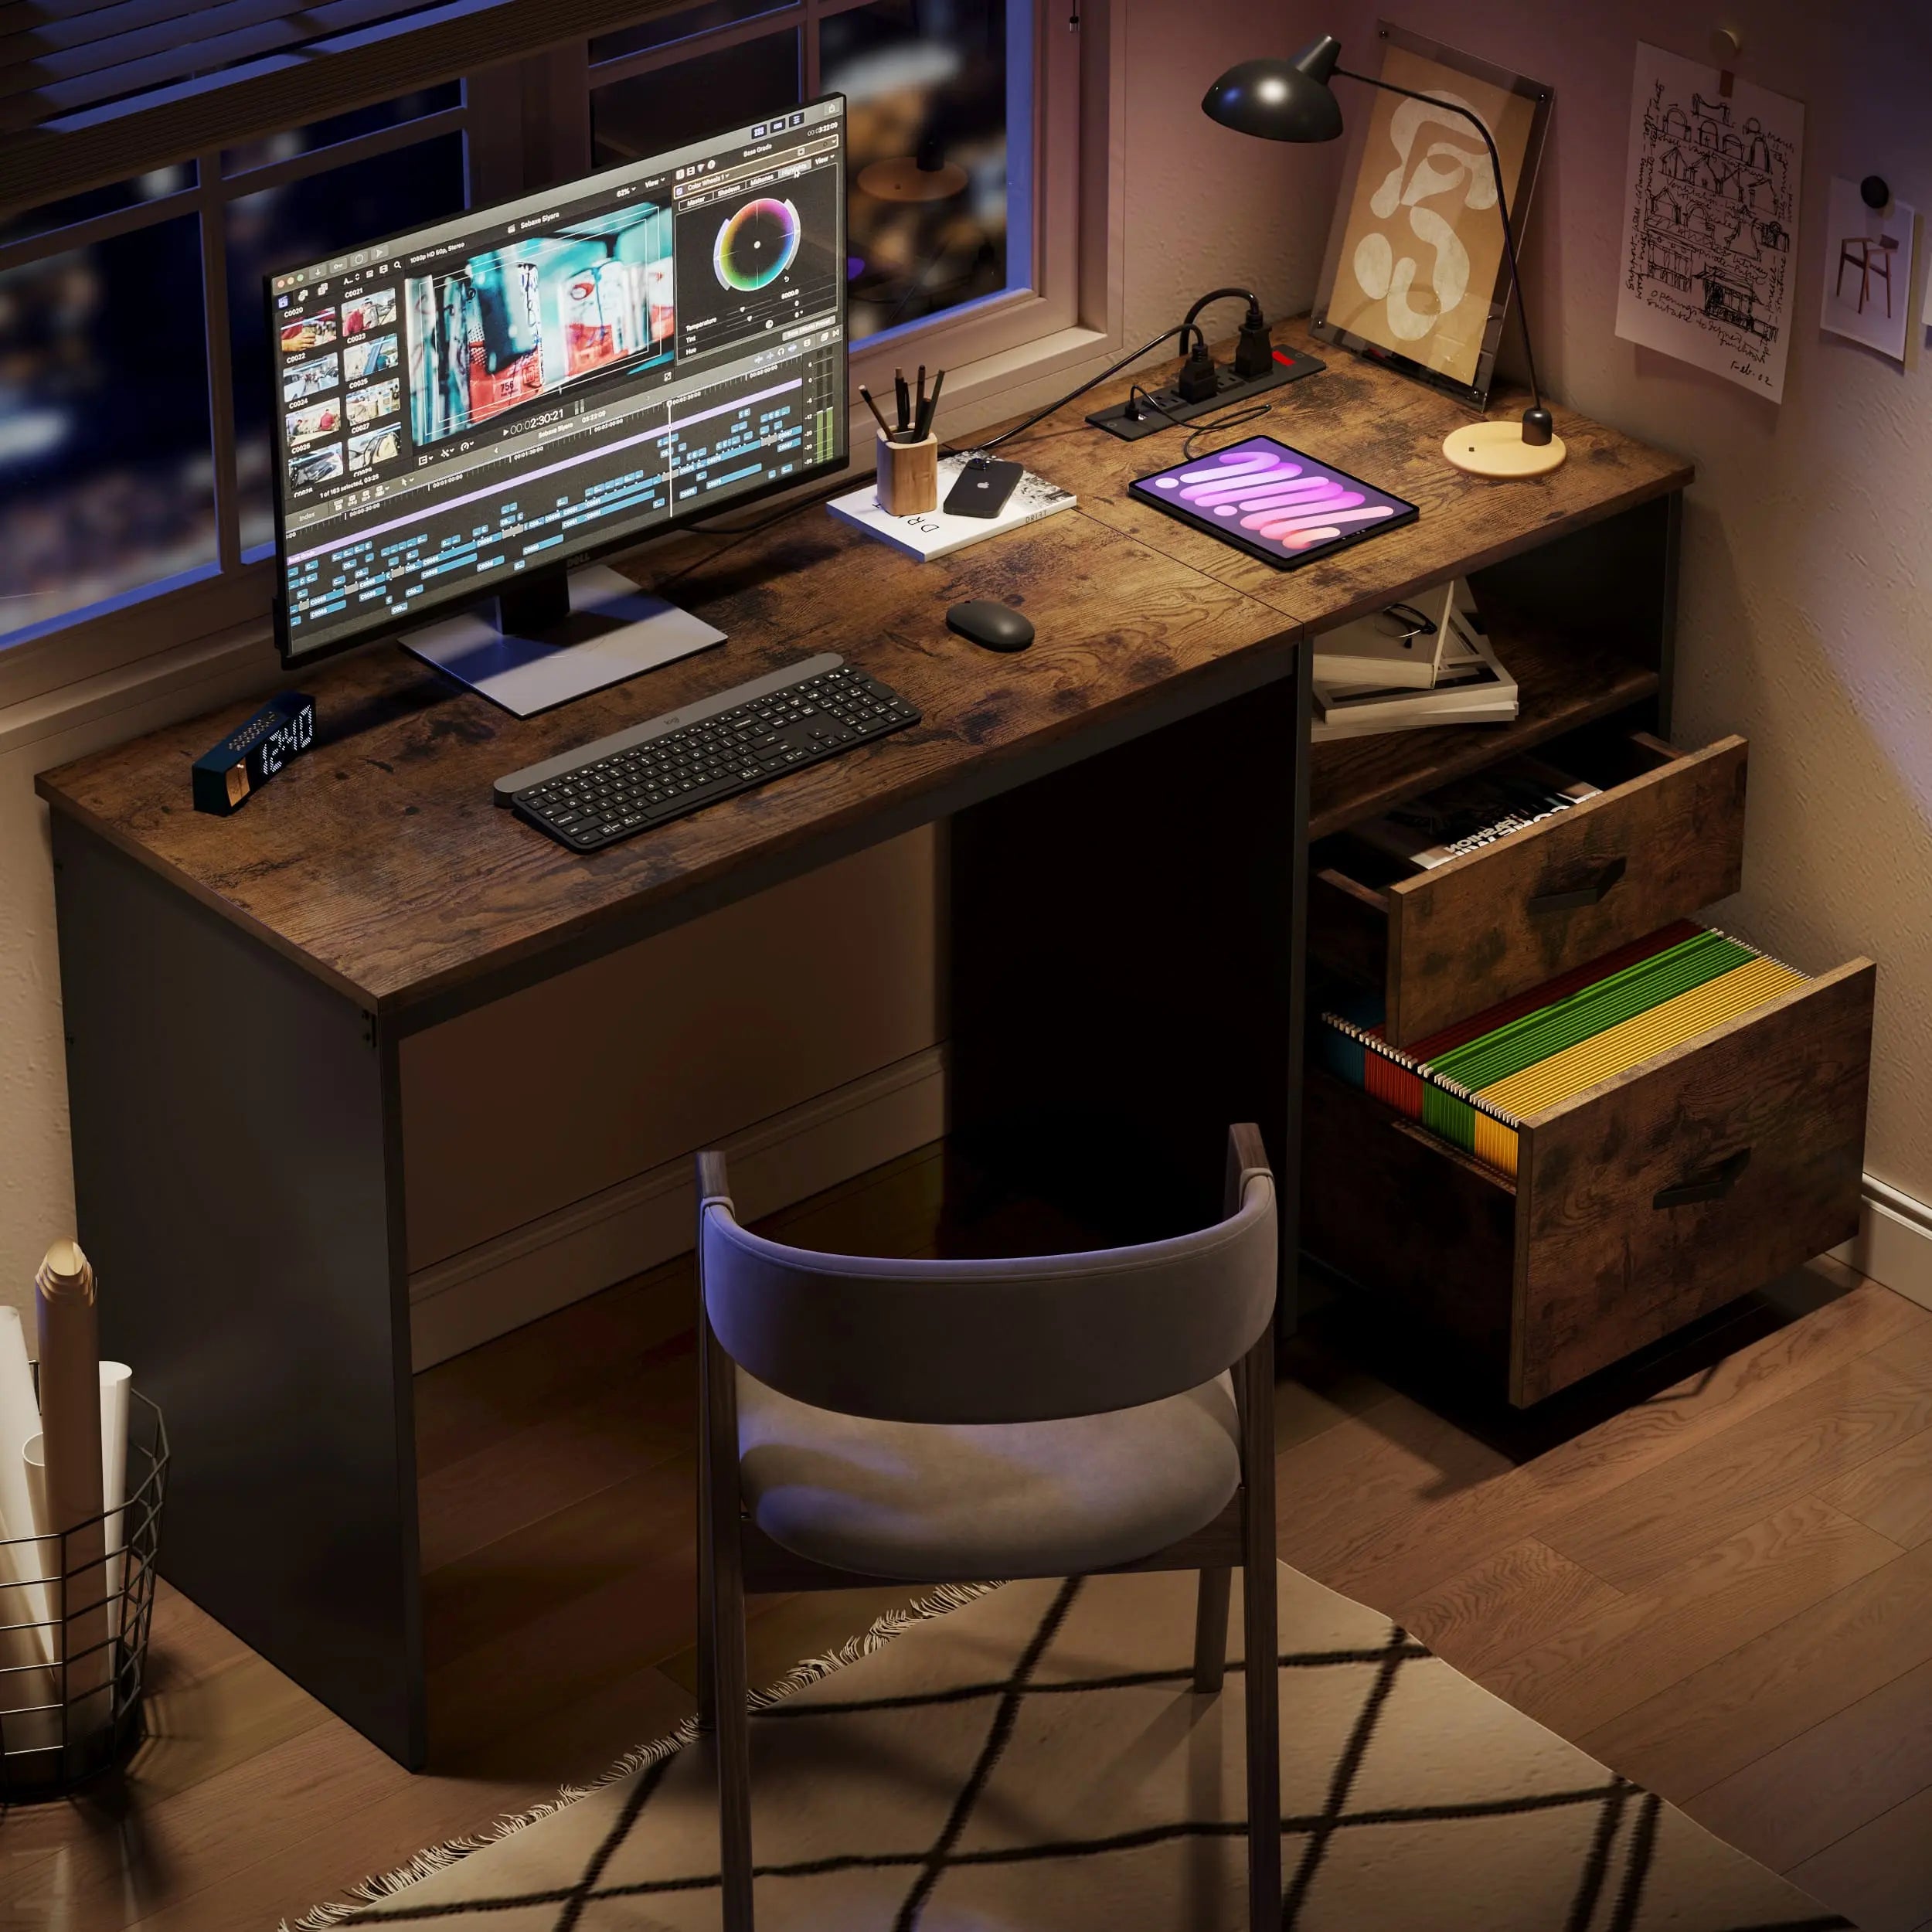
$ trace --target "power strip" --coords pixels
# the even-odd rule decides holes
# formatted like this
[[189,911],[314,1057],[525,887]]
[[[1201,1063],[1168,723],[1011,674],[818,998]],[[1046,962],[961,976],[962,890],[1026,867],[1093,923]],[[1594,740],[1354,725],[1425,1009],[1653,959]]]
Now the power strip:
[[1197,402],[1183,401],[1172,385],[1151,393],[1151,402],[1142,401],[1141,420],[1129,419],[1125,403],[1114,405],[1087,415],[1087,423],[1124,440],[1135,440],[1209,414],[1325,369],[1327,365],[1318,358],[1278,345],[1273,352],[1276,366],[1266,376],[1247,380],[1236,376],[1230,366],[1217,369],[1217,391],[1213,397]]

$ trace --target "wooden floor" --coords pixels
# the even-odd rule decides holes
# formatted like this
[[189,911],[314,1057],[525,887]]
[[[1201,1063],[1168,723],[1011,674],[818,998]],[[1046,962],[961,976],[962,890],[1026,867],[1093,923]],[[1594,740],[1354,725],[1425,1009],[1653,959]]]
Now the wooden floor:
[[[1932,1312],[1845,1276],[1811,1281],[1797,1318],[1725,1355],[1722,1335],[1688,1377],[1522,1461],[1369,1373],[1343,1330],[1319,1321],[1291,1352],[1278,1400],[1281,1552],[1287,1561],[1393,1614],[1477,1679],[1793,1878],[1871,1932],[1932,1929]],[[410,1777],[177,1595],[157,1612],[151,1737],[121,1783],[81,1801],[0,1814],[0,1932],[90,1932],[92,1927],[260,1932],[427,1845],[478,1827],[676,1724],[693,1706],[693,1369],[689,1270],[679,1263],[602,1294],[418,1378],[419,1430],[436,1753],[431,1774]],[[929,1148],[789,1212],[770,1224],[805,1245],[929,1252],[939,1208],[941,1159]],[[899,1597],[882,1590],[762,1602],[752,1628],[754,1680],[837,1643]]]

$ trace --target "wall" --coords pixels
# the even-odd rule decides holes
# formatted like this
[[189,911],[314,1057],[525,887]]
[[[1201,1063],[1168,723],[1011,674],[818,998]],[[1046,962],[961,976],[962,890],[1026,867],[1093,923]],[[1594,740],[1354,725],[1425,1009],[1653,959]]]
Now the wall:
[[[1388,18],[1553,87],[1554,114],[1524,261],[1541,372],[1566,403],[1695,460],[1699,477],[1686,502],[1675,736],[1692,743],[1734,730],[1752,740],[1744,890],[1720,917],[1743,936],[1811,970],[1863,953],[1880,964],[1867,1169],[1910,1196],[1932,1199],[1932,1121],[1918,1083],[1932,1057],[1932,638],[1924,594],[1932,572],[1932,364],[1906,370],[1818,328],[1829,178],[1883,175],[1903,201],[1932,210],[1932,151],[1924,141],[1923,85],[1932,72],[1932,15],[1879,0],[1842,0],[1828,10],[1782,0],[1699,11],[1648,0],[1556,7],[1529,0],[1407,0]],[[1614,336],[1634,46],[1639,38],[1695,60],[1709,59],[1706,36],[1720,23],[1742,31],[1739,75],[1805,102],[1804,187],[1797,243],[1794,328],[1781,406]],[[1373,72],[1375,5],[1349,0],[1320,22],[1344,42],[1344,63]],[[1317,10],[1298,6],[1294,22],[1311,37]],[[1346,114],[1363,91],[1342,82]]]
[[[791,1109],[812,1087],[845,1090],[917,1058],[940,1032],[933,964],[934,845],[922,834],[826,880],[721,916],[582,976],[555,997],[514,1002],[445,1042],[425,1042],[411,1073],[410,1156],[426,1184],[411,1260],[430,1271],[470,1245],[502,1240],[510,1212],[541,1230],[582,1192],[659,1166],[699,1138],[719,1138]],[[1277,314],[1307,303],[1323,236],[1302,211],[1332,203],[1335,158],[1321,151],[1264,149],[1211,127],[1196,107],[1213,74],[1250,50],[1250,23],[1243,0],[1200,0],[1187,8],[1119,0],[1128,138],[1121,145],[1124,335],[1141,340],[1215,282],[1253,282]],[[80,721],[0,713],[0,1301],[29,1306],[32,1274],[48,1241],[72,1223],[56,954],[45,814],[31,792],[35,771],[227,700],[247,682],[232,676],[219,683],[187,680],[155,696],[106,691]],[[589,1179],[511,1162],[459,1130],[476,1118],[478,1071],[495,1066],[529,1087],[566,1019],[573,1032],[624,1039],[622,1066],[573,1103],[614,1134]],[[879,1134],[923,1132],[933,1115],[888,1079],[872,1087],[867,1136],[852,1141],[876,1158]],[[833,944],[797,954],[799,932],[833,930],[869,889],[883,900],[863,968]],[[767,995],[748,1032],[743,1020],[758,988],[713,970],[725,956],[770,961]],[[774,1186],[823,1185],[823,1169],[797,1160],[777,1162]],[[801,1035],[818,1028],[810,1055],[749,1051],[758,1039]],[[1049,400],[1057,384],[1019,394],[1012,409]],[[529,1293],[526,1256],[505,1294]],[[1242,150],[1239,181],[1227,181],[1229,154]],[[828,984],[842,985],[843,1006],[828,1005]],[[641,1225],[619,1217],[605,1224],[621,1232]]]

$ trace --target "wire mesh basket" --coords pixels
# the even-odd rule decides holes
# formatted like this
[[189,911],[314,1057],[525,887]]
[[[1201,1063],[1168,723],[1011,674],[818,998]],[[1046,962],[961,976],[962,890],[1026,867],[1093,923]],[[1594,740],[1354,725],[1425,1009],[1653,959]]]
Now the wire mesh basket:
[[157,1573],[155,1566],[168,1461],[167,1435],[160,1410],[137,1391],[130,1390],[126,1499],[121,1506],[56,1536],[0,1539],[0,1803],[56,1797],[121,1762],[144,1736],[143,1687]]

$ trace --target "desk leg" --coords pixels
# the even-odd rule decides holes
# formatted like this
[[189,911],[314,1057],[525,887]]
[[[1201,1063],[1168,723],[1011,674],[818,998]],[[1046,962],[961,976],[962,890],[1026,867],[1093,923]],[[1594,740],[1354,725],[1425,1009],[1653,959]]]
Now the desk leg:
[[1305,675],[1275,682],[1001,795],[954,817],[950,845],[951,1128],[975,1168],[992,1167],[1115,1241],[1148,1238],[1219,1218],[1227,1125],[1257,1121],[1281,1182],[1284,1257],[1294,1254],[1302,1026],[1301,941],[1306,804]]
[[162,1543],[162,1573],[184,1593],[400,1762],[418,1768],[426,1759],[425,1704],[396,1049],[355,1006],[57,813],[53,825],[78,1233],[100,1275],[103,1351],[131,1363],[136,1384],[162,1407],[173,1452]]

